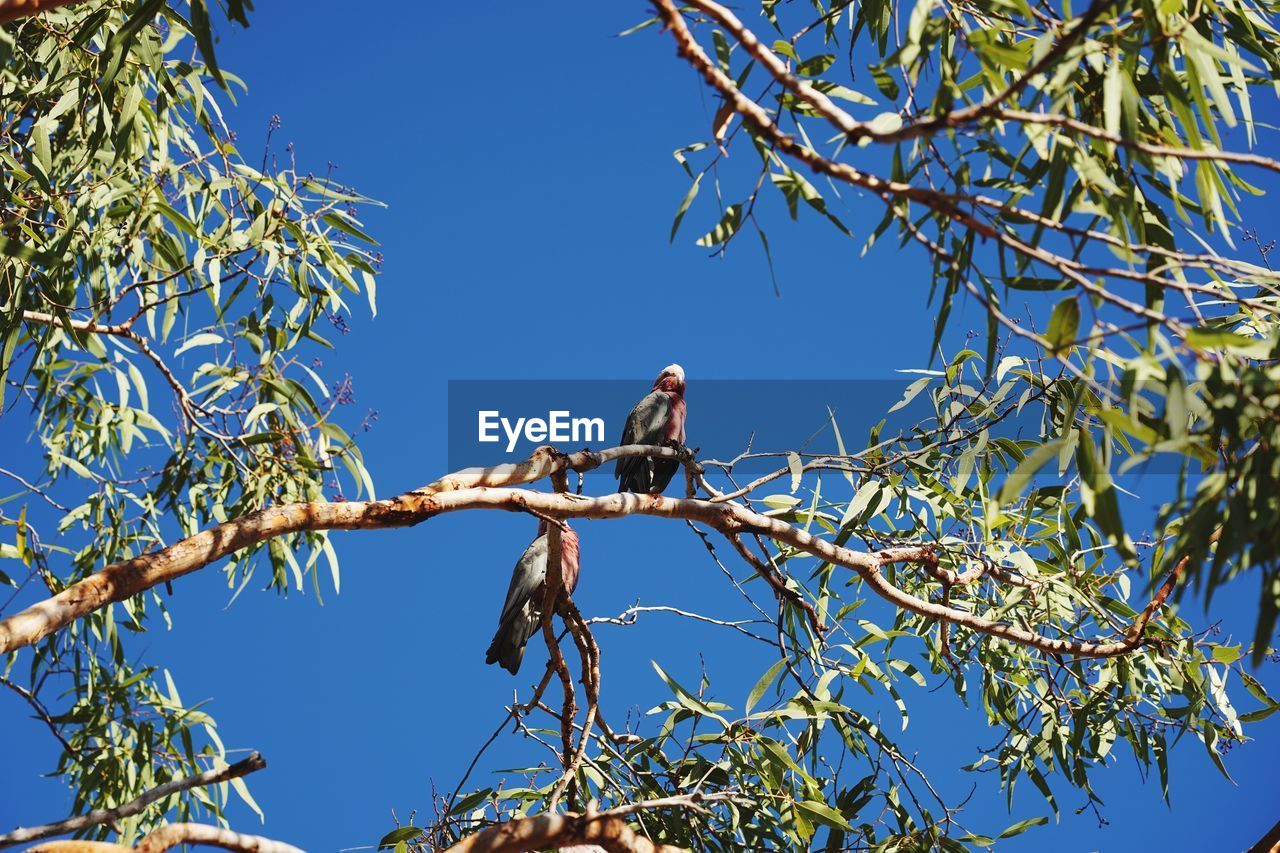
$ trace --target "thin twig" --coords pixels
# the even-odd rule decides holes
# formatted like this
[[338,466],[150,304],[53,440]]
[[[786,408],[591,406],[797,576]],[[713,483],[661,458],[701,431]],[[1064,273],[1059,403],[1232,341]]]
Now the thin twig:
[[[97,809],[84,815],[73,817],[54,823],[27,828],[20,828],[0,837],[0,847],[6,847],[29,841],[76,832],[89,827],[115,822],[141,813],[151,804],[183,790],[215,784],[238,778],[265,768],[266,762],[259,753],[253,752],[247,758],[223,768],[210,770],[160,785],[145,792],[129,802],[111,809]],[[145,848],[159,850],[169,848]],[[144,849],[141,843],[137,849]]]

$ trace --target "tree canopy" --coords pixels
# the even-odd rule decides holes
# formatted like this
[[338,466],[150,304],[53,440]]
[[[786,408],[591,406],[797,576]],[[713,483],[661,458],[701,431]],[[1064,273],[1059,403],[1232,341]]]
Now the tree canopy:
[[[911,426],[844,435],[832,416],[838,453],[771,448],[717,461],[675,447],[543,448],[522,464],[466,469],[379,501],[355,440],[362,427],[332,345],[353,311],[376,313],[377,244],[359,219],[370,199],[328,176],[298,170],[291,146],[244,154],[222,111],[243,83],[215,60],[215,34],[248,25],[252,4],[130,0],[0,3],[3,187],[0,200],[0,397],[6,418],[26,417],[42,455],[36,468],[0,465],[0,582],[16,589],[0,608],[4,692],[29,705],[57,740],[77,819],[0,836],[0,846],[67,833],[156,851],[185,841],[259,850],[223,817],[232,792],[257,809],[242,777],[263,767],[258,756],[230,765],[212,716],[179,696],[180,675],[141,662],[131,635],[166,624],[165,588],[193,570],[222,571],[234,596],[251,584],[338,592],[339,558],[328,531],[409,526],[444,513],[505,508],[547,520],[554,568],[562,520],[646,515],[691,527],[688,560],[713,560],[760,619],[717,622],[735,642],[767,645],[774,660],[745,697],[725,695],[710,678],[684,684],[654,664],[671,697],[635,728],[610,726],[601,691],[623,691],[592,631],[614,617],[580,612],[552,569],[541,636],[551,659],[534,693],[513,700],[501,725],[545,746],[547,759],[492,784],[469,771],[426,821],[392,828],[380,843],[396,850],[548,848],[587,842],[606,848],[956,850],[990,846],[1048,821],[1040,812],[977,828],[910,758],[908,685],[948,687],[958,712],[984,716],[998,736],[966,769],[993,775],[1012,806],[1015,786],[1034,787],[1054,814],[1067,791],[1095,805],[1095,778],[1125,751],[1168,793],[1169,751],[1199,742],[1213,761],[1279,707],[1254,673],[1270,655],[1280,607],[1280,322],[1280,278],[1238,200],[1267,189],[1280,167],[1265,151],[1280,73],[1276,2],[970,2],[755,4],[735,11],[710,0],[659,1],[626,37],[664,39],[717,103],[712,127],[674,156],[691,180],[670,231],[714,252],[737,251],[745,234],[774,273],[761,205],[848,235],[863,252],[892,240],[931,259],[932,281],[918,283],[934,332],[932,358],[894,409],[915,412]],[[668,457],[684,467],[666,496],[572,494],[566,476],[631,456]],[[1237,577],[1260,588],[1251,643],[1228,642],[1177,602],[1206,598]],[[1121,499],[1153,465],[1172,473],[1147,495],[1159,508],[1145,518]],[[966,302],[986,320],[984,335],[951,349],[948,325]],[[901,725],[867,714],[865,697],[888,697]],[[746,463],[771,459],[771,474],[743,474]]]

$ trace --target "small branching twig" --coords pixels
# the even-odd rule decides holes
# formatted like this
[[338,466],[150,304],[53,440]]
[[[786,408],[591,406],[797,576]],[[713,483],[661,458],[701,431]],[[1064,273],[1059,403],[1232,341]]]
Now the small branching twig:
[[[8,847],[21,843],[79,831],[94,826],[111,823],[142,813],[149,805],[181,791],[220,783],[264,769],[267,762],[256,751],[241,761],[223,768],[211,770],[166,783],[149,790],[127,803],[111,809],[101,809],[51,824],[17,829],[0,837],[0,847]],[[177,838],[166,846],[146,846],[147,839],[140,843],[136,850],[161,851],[182,843],[212,843],[193,837],[177,837],[175,829],[163,838]],[[31,849],[48,851],[61,850],[69,852],[71,848],[57,845],[77,844],[81,842],[54,842]],[[291,851],[296,849],[285,845],[274,847],[231,847],[226,849],[262,850]],[[190,824],[174,824],[156,831],[155,837],[173,827],[199,826]],[[215,831],[215,826],[202,828]],[[106,845],[117,850],[117,845]]]

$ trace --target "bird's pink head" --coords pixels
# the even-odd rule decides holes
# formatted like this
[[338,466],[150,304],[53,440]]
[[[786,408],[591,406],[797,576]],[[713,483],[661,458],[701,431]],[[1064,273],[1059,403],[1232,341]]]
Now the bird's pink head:
[[671,364],[663,369],[654,383],[654,389],[683,395],[685,391],[685,374],[683,368],[677,364]]

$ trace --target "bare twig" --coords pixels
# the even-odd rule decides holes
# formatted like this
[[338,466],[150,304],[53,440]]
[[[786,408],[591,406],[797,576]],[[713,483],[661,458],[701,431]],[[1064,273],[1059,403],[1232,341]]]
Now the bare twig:
[[762,620],[723,620],[669,606],[660,605],[644,606],[638,604],[628,608],[615,617],[593,617],[586,620],[586,624],[609,624],[627,626],[635,624],[640,613],[669,613],[697,621],[729,628],[753,639],[774,646],[772,641],[743,627],[744,625],[767,624]]
[[46,503],[63,512],[69,512],[70,508],[65,506],[51,498],[46,492],[39,487],[29,482],[19,475],[6,469],[0,468],[0,474],[7,476],[15,480],[23,486],[29,491],[41,497]]
[[[36,713],[37,717],[45,724],[69,755],[75,755],[76,751],[65,738],[43,704],[32,692],[4,677],[0,676],[0,683],[24,698]],[[9,836],[0,836],[0,848],[6,845],[5,839]],[[33,838],[46,836],[30,836]]]
[[564,620],[579,650],[582,670],[582,680],[587,704],[579,742],[570,759],[566,761],[563,775],[553,791],[548,810],[553,812],[563,792],[569,790],[571,800],[576,781],[576,774],[583,761],[591,732],[596,723],[599,707],[600,683],[600,662],[599,649],[576,606],[566,594],[562,606]]

